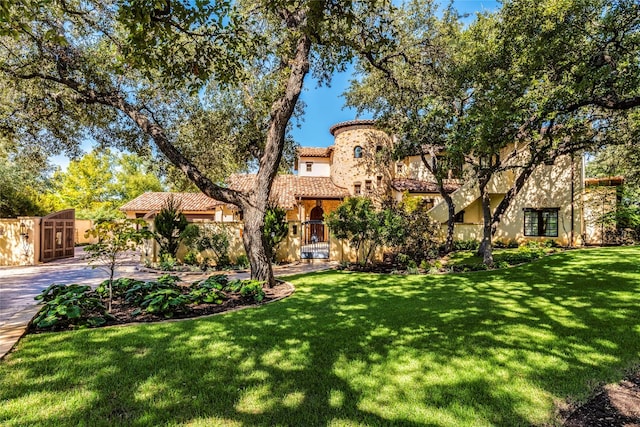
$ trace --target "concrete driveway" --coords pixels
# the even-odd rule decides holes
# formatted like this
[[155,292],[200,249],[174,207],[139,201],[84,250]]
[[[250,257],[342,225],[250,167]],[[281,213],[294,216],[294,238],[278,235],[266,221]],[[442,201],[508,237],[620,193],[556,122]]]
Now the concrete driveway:
[[[108,273],[100,268],[92,268],[88,263],[82,248],[76,248],[75,257],[35,266],[15,267],[0,267],[0,359],[6,354],[23,334],[28,323],[38,310],[37,302],[33,299],[44,289],[53,283],[69,284],[74,283],[96,286],[108,277]],[[131,257],[118,269],[117,276],[132,275],[132,273],[144,280],[158,277],[156,273],[143,273],[136,271],[136,263]]]
[[[35,266],[17,267],[0,267],[0,360],[9,351],[24,333],[29,322],[37,312],[39,308],[34,298],[44,289],[53,283],[70,284],[74,283],[95,286],[108,278],[108,272],[100,268],[92,268],[88,263],[82,248],[76,248],[75,257]],[[143,272],[137,269],[137,255],[133,255],[117,269],[116,277],[134,277],[141,280],[151,280],[165,273]],[[274,267],[274,273],[278,276],[303,273],[331,268],[336,264],[323,262],[318,264],[297,264]],[[245,279],[249,277],[248,272],[233,273],[235,278]],[[188,275],[185,280],[194,281],[199,279],[198,275]]]

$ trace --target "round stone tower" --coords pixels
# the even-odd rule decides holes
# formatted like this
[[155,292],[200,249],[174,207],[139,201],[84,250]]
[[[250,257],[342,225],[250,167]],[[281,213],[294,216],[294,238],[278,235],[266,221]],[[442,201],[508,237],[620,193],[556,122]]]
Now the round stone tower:
[[334,138],[334,142],[330,172],[333,181],[336,185],[348,189],[352,195],[368,195],[379,194],[384,191],[391,176],[391,163],[385,160],[386,153],[388,153],[392,142],[391,138],[384,132],[375,128],[375,122],[371,120],[354,120],[335,124],[329,129]]

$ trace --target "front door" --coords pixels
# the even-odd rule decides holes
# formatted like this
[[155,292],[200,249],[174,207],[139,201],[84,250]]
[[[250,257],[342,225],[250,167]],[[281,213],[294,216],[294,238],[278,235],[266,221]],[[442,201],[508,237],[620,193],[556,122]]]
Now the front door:
[[322,242],[326,241],[324,230],[324,226],[323,219],[324,213],[322,207],[316,206],[311,210],[310,215],[310,236],[308,236],[308,241],[305,243],[315,243]]
[[324,214],[323,210],[320,206],[316,206],[311,211],[309,216],[310,220],[302,223],[302,234],[301,259],[329,259],[330,246],[329,237],[323,221]]

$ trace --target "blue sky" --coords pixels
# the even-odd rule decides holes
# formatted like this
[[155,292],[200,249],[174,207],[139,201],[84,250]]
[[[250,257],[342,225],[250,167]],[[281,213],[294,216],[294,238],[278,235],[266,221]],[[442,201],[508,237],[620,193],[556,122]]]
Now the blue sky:
[[[306,104],[304,118],[300,128],[294,128],[293,135],[297,142],[304,146],[325,147],[333,144],[333,138],[329,132],[329,128],[337,123],[358,118],[364,119],[371,117],[366,115],[356,117],[356,110],[344,108],[344,99],[342,95],[346,90],[352,77],[350,69],[349,71],[335,74],[332,79],[331,86],[318,87],[317,83],[311,76],[307,77],[301,98]],[[460,13],[472,15],[477,12],[497,10],[500,2],[491,0],[456,0],[453,5]],[[59,165],[65,169],[68,164],[68,159],[64,156],[57,156],[51,159],[55,165]],[[86,151],[91,150],[90,146],[84,147]]]
[[[302,146],[325,147],[333,144],[333,138],[329,132],[329,128],[337,123],[358,118],[363,119],[371,118],[370,116],[364,115],[356,118],[356,110],[344,108],[344,99],[342,95],[347,89],[352,78],[350,71],[334,75],[330,87],[317,87],[317,83],[309,76],[305,82],[305,88],[300,98],[306,103],[304,118],[300,128],[295,128],[293,133],[294,137]],[[493,11],[500,7],[499,1],[475,0],[456,0],[453,5],[460,13],[473,15],[477,12],[484,11]]]

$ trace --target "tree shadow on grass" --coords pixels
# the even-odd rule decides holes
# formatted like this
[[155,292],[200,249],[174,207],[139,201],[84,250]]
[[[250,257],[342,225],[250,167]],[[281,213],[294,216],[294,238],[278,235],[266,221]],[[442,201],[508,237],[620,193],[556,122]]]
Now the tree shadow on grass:
[[584,397],[598,382],[613,379],[638,358],[638,273],[633,261],[640,251],[636,248],[618,252],[606,268],[597,253],[588,253],[578,262],[573,254],[562,254],[504,272],[488,272],[432,277],[408,276],[404,277],[332,272],[290,278],[298,289],[292,297],[272,305],[206,319],[29,337],[0,369],[0,398],[7,402],[29,400],[41,395],[62,409],[19,418],[15,409],[0,410],[0,421],[10,424],[77,425],[160,425],[172,424],[215,425],[513,425],[550,422],[555,401],[570,396]]

